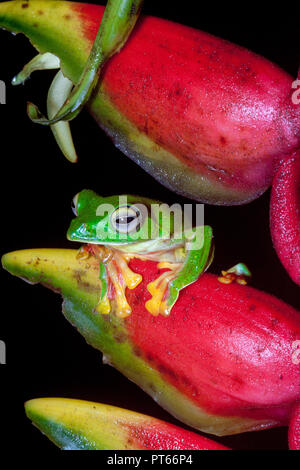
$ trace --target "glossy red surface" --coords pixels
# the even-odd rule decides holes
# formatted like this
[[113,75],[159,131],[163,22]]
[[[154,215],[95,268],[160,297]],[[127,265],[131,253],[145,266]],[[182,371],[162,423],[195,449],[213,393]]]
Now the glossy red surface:
[[162,421],[156,421],[152,423],[152,419],[149,419],[149,423],[145,421],[142,425],[137,425],[125,423],[122,423],[122,427],[126,429],[129,435],[128,439],[134,439],[141,447],[141,449],[148,450],[225,450],[229,450],[228,448],[210,439],[195,433]]
[[169,382],[200,407],[210,413],[225,416],[242,416],[272,419],[280,423],[287,423],[291,407],[299,397],[300,383],[300,369],[292,360],[292,343],[300,337],[300,315],[295,309],[270,295],[250,287],[236,284],[225,285],[220,283],[215,275],[205,274],[181,292],[180,297],[168,318],[162,316],[154,317],[146,311],[144,304],[150,297],[147,288],[147,283],[157,277],[158,273],[155,263],[133,260],[130,265],[134,271],[142,274],[144,282],[132,291],[127,290],[127,298],[134,311],[126,322],[136,354],[140,355]]
[[292,279],[300,286],[300,152],[297,152],[288,159],[283,162],[277,172],[273,181],[272,188],[270,208],[270,224],[273,243],[280,260]]
[[[197,172],[234,186],[258,191],[271,183],[275,165],[278,160],[300,145],[300,107],[292,104],[292,77],[270,61],[241,47],[201,31],[162,19],[153,17],[142,17],[122,51],[111,59],[103,75],[103,84],[115,106],[133,123],[156,143],[160,145]],[[74,4],[75,12],[80,14],[86,35],[92,41],[96,34],[103,8],[87,4]]]

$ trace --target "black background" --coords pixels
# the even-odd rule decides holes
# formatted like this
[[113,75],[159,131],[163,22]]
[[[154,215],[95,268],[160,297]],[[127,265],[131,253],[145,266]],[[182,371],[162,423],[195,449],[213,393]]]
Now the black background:
[[[14,36],[0,30],[1,58],[1,79],[7,83],[7,104],[0,106],[1,154],[1,253],[18,249],[41,247],[75,247],[64,238],[71,218],[70,202],[75,193],[88,187],[103,195],[133,193],[160,199],[168,203],[188,201],[168,191],[117,150],[88,114],[84,111],[71,125],[80,160],[75,166],[66,161],[56,146],[50,130],[33,124],[27,118],[25,109],[27,99],[43,106],[54,72],[36,72],[25,86],[13,88],[9,81],[36,52],[23,35]],[[40,286],[31,286],[1,270],[1,301],[0,338],[7,344],[7,365],[1,367],[1,403],[9,414],[2,428],[8,440],[27,450],[37,449],[52,452],[57,450],[24,416],[23,405],[25,400],[36,397],[51,396],[71,397],[102,402],[142,412],[176,423],[175,419],[162,410],[154,401],[114,369],[101,364],[101,354],[90,347],[61,314],[61,298]],[[197,7],[201,2],[165,0],[161,2],[145,1],[144,13],[163,17],[204,30],[246,47],[270,59],[296,77],[300,57],[299,14],[295,4],[242,3],[238,5],[228,4],[220,8],[214,1]],[[248,206],[234,207],[206,206],[205,222],[213,226],[216,245],[216,256],[210,271],[217,272],[242,260],[248,265],[253,275],[252,285],[275,295],[300,309],[299,290],[283,269],[271,245],[268,216],[270,191]],[[281,428],[268,431],[214,439],[236,449],[287,449],[287,428]]]

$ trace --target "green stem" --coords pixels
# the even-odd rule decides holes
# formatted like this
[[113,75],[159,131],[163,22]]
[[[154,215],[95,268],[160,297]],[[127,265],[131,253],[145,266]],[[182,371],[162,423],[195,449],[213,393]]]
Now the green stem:
[[108,59],[123,47],[135,25],[141,10],[143,0],[108,0],[106,8],[95,40],[87,62],[80,79],[65,103],[55,116],[50,120],[45,118],[34,104],[28,103],[27,111],[29,116],[32,121],[45,125],[51,125],[61,120],[71,120],[75,118],[89,99],[99,79],[99,77],[104,65]]

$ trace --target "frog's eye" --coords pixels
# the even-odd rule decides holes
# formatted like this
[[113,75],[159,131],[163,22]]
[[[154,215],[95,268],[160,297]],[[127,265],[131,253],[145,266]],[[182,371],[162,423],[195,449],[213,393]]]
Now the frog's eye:
[[72,210],[75,216],[78,216],[78,199],[79,193],[77,193],[73,199],[71,205]]
[[114,229],[115,230],[120,233],[131,233],[138,230],[140,226],[140,218],[141,214],[137,208],[133,206],[124,206],[120,207],[113,212],[111,216],[111,223]]

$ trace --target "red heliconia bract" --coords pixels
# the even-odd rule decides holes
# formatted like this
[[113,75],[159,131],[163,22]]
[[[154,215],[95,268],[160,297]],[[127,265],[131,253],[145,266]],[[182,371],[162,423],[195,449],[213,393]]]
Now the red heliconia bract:
[[126,318],[118,318],[114,311],[109,315],[101,315],[95,311],[100,294],[99,259],[95,256],[80,260],[76,250],[37,249],[9,253],[2,258],[3,266],[13,274],[33,282],[40,282],[64,295],[64,315],[80,332],[91,345],[102,351],[105,363],[111,364],[153,397],[158,403],[183,422],[205,432],[221,435],[225,435],[289,424],[292,409],[300,397],[300,369],[295,358],[295,347],[300,341],[300,314],[295,309],[274,297],[256,289],[236,283],[228,284],[221,283],[216,275],[204,274],[194,283],[183,289],[169,317],[151,315],[144,305],[151,297],[147,287],[162,272],[154,262],[131,259],[130,268],[144,279],[136,288],[127,290],[126,296],[133,313]]
[[[113,140],[117,147],[170,189],[194,199],[217,204],[241,204],[257,198],[270,185],[278,163],[300,147],[300,106],[292,100],[294,91],[292,77],[273,63],[239,46],[192,28],[154,17],[142,17],[121,52],[113,56],[105,68],[98,90],[89,103],[88,108],[99,124]],[[62,71],[73,83],[77,83],[86,61],[104,11],[102,6],[61,1],[39,0],[26,2],[26,8],[17,0],[0,4],[0,26],[15,32],[24,32],[40,52],[50,52],[59,57]],[[99,157],[103,166],[103,157],[100,144]]]
[[149,364],[156,369],[173,385],[196,404],[208,413],[225,416],[236,416],[260,419],[270,419],[286,425],[294,401],[300,397],[300,369],[292,362],[293,342],[300,338],[300,314],[283,302],[265,293],[246,286],[236,284],[226,285],[219,282],[217,276],[205,274],[196,282],[183,291],[177,303],[175,313],[168,318],[154,318],[145,311],[144,301],[149,295],[144,286],[154,277],[155,267],[148,264],[133,260],[130,265],[134,271],[143,275],[143,284],[126,294],[130,304],[134,304],[135,312],[126,320],[126,328],[135,347],[136,353],[140,352]]
[[300,152],[296,152],[289,158],[283,161],[278,170],[273,180],[271,197],[270,212],[270,225],[273,243],[276,251],[283,265],[296,284],[300,285]]

